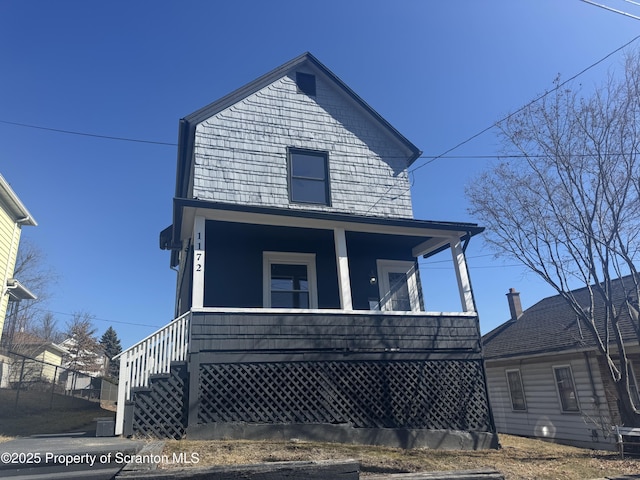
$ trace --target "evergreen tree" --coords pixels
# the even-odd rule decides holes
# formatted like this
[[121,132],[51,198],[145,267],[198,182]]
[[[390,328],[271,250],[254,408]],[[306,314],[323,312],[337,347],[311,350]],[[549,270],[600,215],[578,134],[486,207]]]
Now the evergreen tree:
[[109,365],[108,376],[115,378],[118,378],[119,370],[119,361],[112,361],[115,356],[122,352],[122,348],[120,340],[117,335],[116,331],[110,326],[101,337],[100,344],[103,348],[107,357],[109,358]]

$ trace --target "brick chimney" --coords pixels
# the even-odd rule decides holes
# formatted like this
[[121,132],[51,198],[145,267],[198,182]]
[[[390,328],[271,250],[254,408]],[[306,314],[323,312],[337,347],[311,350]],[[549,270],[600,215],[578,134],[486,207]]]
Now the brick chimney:
[[521,316],[523,312],[520,299],[520,293],[515,290],[514,288],[510,288],[509,292],[506,294],[508,301],[511,316],[511,320],[515,321]]

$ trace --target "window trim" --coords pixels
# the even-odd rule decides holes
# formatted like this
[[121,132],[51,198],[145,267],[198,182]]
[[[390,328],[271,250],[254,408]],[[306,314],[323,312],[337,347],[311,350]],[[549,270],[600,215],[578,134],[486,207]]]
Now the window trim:
[[309,290],[309,309],[318,309],[316,267],[316,253],[285,252],[265,251],[263,253],[263,304],[264,308],[271,308],[271,264],[305,265],[307,268],[307,278]]
[[638,403],[635,408],[640,408],[640,387],[638,383],[638,377],[637,377],[633,360],[628,359],[628,365],[629,373],[628,371],[629,379],[629,384],[631,392],[630,392],[633,396],[633,401]]
[[[556,365],[552,366],[553,372],[553,376],[559,403],[560,407],[562,413],[581,413],[581,408],[579,400],[578,393],[571,365],[567,364],[565,365]],[[562,400],[562,396],[560,392],[560,387],[558,383],[558,379],[556,373],[556,371],[562,369],[567,369],[572,383],[573,390],[575,397],[576,409],[565,409]]]
[[380,304],[380,310],[385,311],[394,311],[388,306],[389,300],[383,302],[384,297],[390,291],[390,287],[388,279],[388,273],[408,273],[407,278],[407,284],[409,291],[409,297],[411,305],[411,312],[421,311],[420,300],[420,294],[418,288],[418,284],[416,272],[416,264],[412,261],[376,259],[376,263],[377,269]]
[[[300,148],[288,147],[287,152],[287,165],[289,202],[294,204],[311,205],[331,206],[331,198],[329,158],[329,151],[324,151]],[[325,194],[325,202],[297,200],[293,198],[293,179],[300,179],[320,182],[320,180],[295,176],[293,174],[293,155],[298,154],[321,157],[324,161],[324,171],[325,177],[323,181]]]
[[[509,391],[509,395],[511,402],[511,407],[513,412],[526,412],[528,409],[527,405],[526,396],[522,379],[522,375],[520,369],[514,368],[516,369],[506,369],[505,374],[507,385]],[[520,391],[522,392],[522,399],[524,404],[523,408],[516,408],[513,396],[512,384],[509,380],[509,373],[513,372],[517,372]]]

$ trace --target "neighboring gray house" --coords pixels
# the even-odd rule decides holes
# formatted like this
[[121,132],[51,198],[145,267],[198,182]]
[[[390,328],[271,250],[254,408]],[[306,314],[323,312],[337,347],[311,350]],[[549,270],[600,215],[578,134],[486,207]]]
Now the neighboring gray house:
[[[507,295],[512,319],[483,336],[484,353],[490,400],[497,431],[501,433],[540,438],[582,447],[598,449],[615,449],[615,441],[611,429],[612,425],[621,425],[614,386],[609,379],[605,362],[596,349],[596,344],[590,332],[581,326],[567,302],[558,295],[544,299],[522,312],[519,293],[511,289]],[[637,324],[626,315],[620,323],[629,357],[640,374],[640,349],[638,345]],[[581,305],[589,305],[587,288],[573,291]],[[639,402],[635,372],[632,376],[632,392]],[[614,291],[618,292],[619,282],[629,278],[614,281]]]
[[[311,438],[372,443],[480,448],[497,444],[487,401],[478,324],[463,249],[482,228],[470,223],[413,220],[408,169],[421,152],[308,52],[181,120],[173,224],[160,234],[160,247],[171,251],[171,267],[178,269],[175,321],[122,353],[117,432],[196,438]],[[425,312],[416,259],[449,250],[461,300],[459,312]]]

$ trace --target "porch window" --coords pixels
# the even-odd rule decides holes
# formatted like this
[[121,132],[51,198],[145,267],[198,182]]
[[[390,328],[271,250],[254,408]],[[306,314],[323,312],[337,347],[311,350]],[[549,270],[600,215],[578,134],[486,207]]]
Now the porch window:
[[580,410],[578,402],[577,393],[571,368],[570,366],[559,366],[553,368],[556,384],[561,406],[563,412],[579,412]]
[[289,181],[290,201],[297,203],[306,203],[326,205],[330,204],[328,173],[328,154],[325,152],[293,149],[289,149]]
[[302,309],[317,308],[315,254],[280,252],[263,252],[263,303],[266,308],[277,308]]
[[420,302],[415,263],[410,261],[378,260],[377,262],[379,293],[380,295],[380,309],[390,311],[420,311]]
[[520,369],[514,369],[512,370],[506,370],[506,375],[512,406],[512,410],[517,411],[525,411],[527,410],[524,390],[521,377]]

